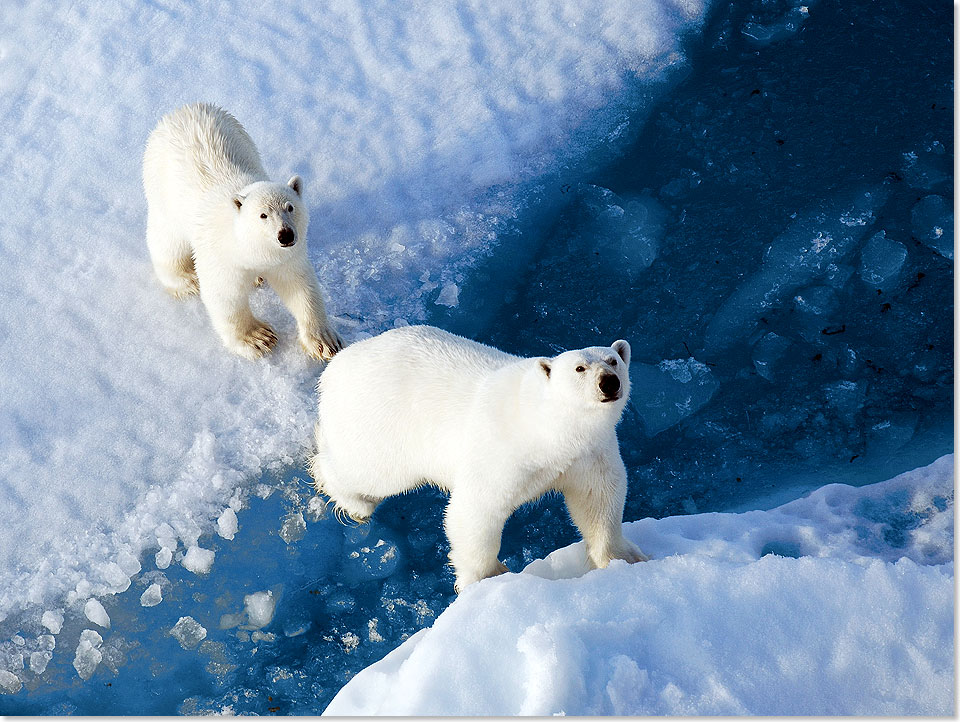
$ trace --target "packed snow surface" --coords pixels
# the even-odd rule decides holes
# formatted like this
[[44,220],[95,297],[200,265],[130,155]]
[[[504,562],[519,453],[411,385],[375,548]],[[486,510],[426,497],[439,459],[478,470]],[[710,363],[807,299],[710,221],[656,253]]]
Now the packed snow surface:
[[471,585],[432,625],[353,678],[324,710],[327,715],[723,715],[952,714],[954,709],[953,614],[953,455],[892,480],[860,488],[833,484],[772,510],[645,519],[625,525],[627,536],[654,558],[642,564],[612,563],[607,569],[588,571],[582,543],[567,547],[529,565],[521,574],[508,574]]
[[[213,101],[233,112],[255,139],[274,178],[302,174],[312,218],[310,248],[334,317],[347,341],[425,317],[428,306],[456,307],[461,276],[521,211],[538,179],[576,164],[630,114],[644,108],[671,69],[682,65],[682,35],[699,27],[705,8],[701,0],[665,0],[573,3],[533,2],[396,3],[347,0],[311,5],[282,0],[269,4],[233,0],[213,6],[110,2],[94,4],[17,3],[0,8],[1,163],[7,192],[0,201],[0,248],[8,274],[0,298],[0,621],[39,629],[40,615],[127,589],[144,552],[163,570],[178,561],[196,573],[207,573],[214,558],[196,542],[214,528],[229,540],[238,524],[226,507],[242,508],[242,482],[292,465],[305,455],[311,436],[314,386],[320,369],[297,348],[292,321],[269,290],[256,291],[253,307],[280,332],[280,346],[270,357],[252,364],[222,349],[197,298],[180,303],[166,296],[153,277],[144,241],[145,208],[140,179],[143,142],[161,115],[186,102]],[[86,675],[98,648],[90,642],[78,660]]]

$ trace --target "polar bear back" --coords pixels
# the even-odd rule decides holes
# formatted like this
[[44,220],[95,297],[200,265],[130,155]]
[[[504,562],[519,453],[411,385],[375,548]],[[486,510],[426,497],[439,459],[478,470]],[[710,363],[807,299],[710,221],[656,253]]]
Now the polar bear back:
[[209,104],[198,103],[182,107],[164,116],[148,139],[144,159],[144,183],[149,192],[151,186],[158,189],[182,190],[184,195],[196,196],[217,188],[222,188],[231,193],[237,191],[251,183],[268,179],[255,144],[241,124],[227,111]]
[[[396,483],[406,486],[427,480],[446,486],[458,463],[465,435],[471,434],[469,423],[480,390],[496,372],[516,364],[520,358],[432,327],[412,326],[394,329],[351,345],[339,353],[323,372],[319,384],[319,416],[325,448],[320,452],[347,455],[360,454],[371,466],[368,478],[382,480],[384,495],[396,493]],[[337,458],[329,459],[337,467]]]

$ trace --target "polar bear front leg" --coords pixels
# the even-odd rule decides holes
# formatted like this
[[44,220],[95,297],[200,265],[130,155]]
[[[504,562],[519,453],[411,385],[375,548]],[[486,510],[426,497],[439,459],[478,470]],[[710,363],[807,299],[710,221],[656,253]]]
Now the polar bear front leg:
[[649,557],[622,535],[622,521],[627,485],[626,471],[618,451],[600,453],[589,462],[580,462],[565,473],[560,484],[567,507],[586,544],[588,560],[597,568],[605,568],[612,559],[621,559],[631,563],[648,561]]
[[321,291],[314,270],[305,257],[266,274],[267,280],[294,317],[297,323],[299,340],[305,351],[312,357],[318,360],[330,360],[343,346],[342,340],[332,326],[327,316]]
[[252,281],[247,274],[222,270],[205,271],[204,266],[198,262],[197,270],[200,281],[200,294],[214,328],[227,348],[237,354],[252,360],[261,357],[276,345],[277,337],[271,327],[254,316],[249,305],[249,289]]
[[498,559],[503,528],[512,510],[501,509],[493,505],[480,494],[456,488],[451,494],[445,513],[444,526],[450,545],[449,557],[456,574],[455,591],[459,594],[467,585],[483,579],[508,572],[508,568]]

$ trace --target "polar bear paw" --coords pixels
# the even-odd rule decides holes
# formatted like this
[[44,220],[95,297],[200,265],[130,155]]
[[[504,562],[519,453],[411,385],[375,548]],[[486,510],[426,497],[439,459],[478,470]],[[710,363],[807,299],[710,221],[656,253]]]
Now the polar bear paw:
[[194,273],[179,274],[175,277],[168,278],[163,285],[165,290],[172,296],[177,299],[181,300],[193,295],[199,295],[199,284],[197,275]]
[[271,351],[277,343],[278,339],[275,333],[269,325],[262,323],[257,323],[249,329],[246,334],[240,337],[236,350],[239,354],[251,359],[256,359]]
[[343,343],[340,337],[330,326],[322,328],[319,332],[300,332],[300,343],[308,355],[319,361],[330,361],[338,351],[342,350]]
[[621,559],[631,564],[641,562],[649,561],[650,557],[645,554],[634,544],[624,539],[619,547],[614,553],[612,558]]

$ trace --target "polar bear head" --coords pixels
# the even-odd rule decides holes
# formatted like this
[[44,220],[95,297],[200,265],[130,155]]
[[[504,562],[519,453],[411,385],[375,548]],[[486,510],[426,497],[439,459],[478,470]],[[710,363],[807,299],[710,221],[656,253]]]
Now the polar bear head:
[[282,264],[293,253],[303,253],[309,219],[307,210],[302,200],[302,182],[299,176],[293,176],[287,184],[262,181],[247,186],[231,198],[235,207],[234,230],[237,243],[236,254],[252,268],[268,267]]
[[618,419],[629,396],[630,386],[629,376],[630,346],[626,340],[617,340],[609,347],[591,347],[565,352],[553,358],[538,360],[539,370],[546,382],[549,396],[563,400],[566,405],[581,409],[604,410],[615,413]]

